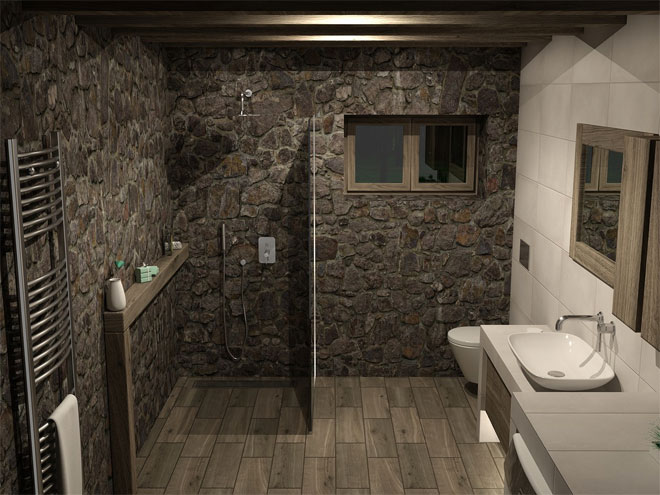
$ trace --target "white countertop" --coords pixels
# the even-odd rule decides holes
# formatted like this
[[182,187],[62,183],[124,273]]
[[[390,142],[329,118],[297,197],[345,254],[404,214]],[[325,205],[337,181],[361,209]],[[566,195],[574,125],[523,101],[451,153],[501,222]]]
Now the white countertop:
[[[532,384],[528,381],[508,345],[507,336],[527,330],[528,325],[512,326],[482,326],[481,337],[482,346],[512,394],[512,419],[525,439],[548,483],[557,492],[564,486],[574,494],[660,494],[660,451],[652,447],[650,439],[651,428],[660,421],[660,397],[655,393],[619,392],[562,392],[548,391]],[[546,326],[536,326],[547,331],[553,331]]]

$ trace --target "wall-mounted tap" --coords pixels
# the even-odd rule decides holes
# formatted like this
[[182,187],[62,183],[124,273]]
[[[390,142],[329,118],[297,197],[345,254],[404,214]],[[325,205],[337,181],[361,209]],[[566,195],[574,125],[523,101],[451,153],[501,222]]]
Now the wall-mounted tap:
[[592,320],[597,322],[597,337],[596,350],[600,353],[602,345],[602,334],[615,334],[615,326],[614,322],[606,323],[604,321],[604,316],[602,312],[599,312],[595,315],[562,315],[557,321],[555,325],[555,330],[560,331],[563,324],[566,320],[571,319]]
[[246,89],[240,93],[240,99],[241,105],[240,112],[239,116],[245,116],[249,115],[245,112],[245,100],[251,98],[253,94],[252,90],[248,89]]

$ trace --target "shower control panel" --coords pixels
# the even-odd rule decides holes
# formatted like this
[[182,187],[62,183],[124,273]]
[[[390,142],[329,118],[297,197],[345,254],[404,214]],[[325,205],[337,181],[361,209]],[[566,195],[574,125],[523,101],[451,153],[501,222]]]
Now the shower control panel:
[[258,246],[259,262],[264,264],[275,263],[276,259],[275,241],[275,237],[259,237],[258,242]]

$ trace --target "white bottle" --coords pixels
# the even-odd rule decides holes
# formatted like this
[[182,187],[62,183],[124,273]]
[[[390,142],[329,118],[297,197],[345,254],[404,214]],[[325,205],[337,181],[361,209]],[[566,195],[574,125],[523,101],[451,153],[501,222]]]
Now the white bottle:
[[107,281],[106,290],[106,307],[108,311],[122,311],[126,306],[126,300],[124,288],[120,278],[112,278]]

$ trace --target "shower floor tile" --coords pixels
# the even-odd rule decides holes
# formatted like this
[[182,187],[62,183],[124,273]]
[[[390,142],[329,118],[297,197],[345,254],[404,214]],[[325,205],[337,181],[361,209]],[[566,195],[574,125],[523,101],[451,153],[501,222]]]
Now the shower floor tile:
[[477,444],[474,398],[465,390],[461,379],[448,377],[418,378],[343,377],[318,379],[315,391],[314,431],[307,434],[305,419],[308,413],[298,405],[309,402],[303,390],[293,388],[291,381],[274,379],[180,378],[137,458],[139,493],[150,494],[174,493],[186,494],[231,493],[268,494],[349,493],[382,494],[389,493],[469,493],[487,487],[490,493],[503,493],[501,464],[503,453],[499,444]]

